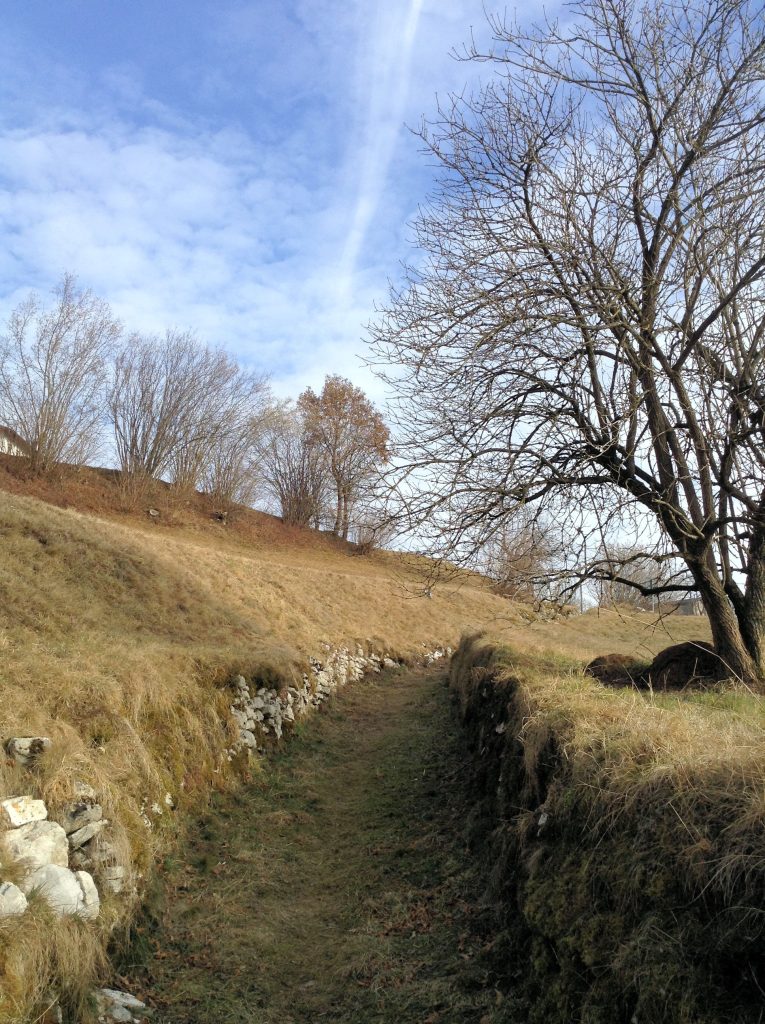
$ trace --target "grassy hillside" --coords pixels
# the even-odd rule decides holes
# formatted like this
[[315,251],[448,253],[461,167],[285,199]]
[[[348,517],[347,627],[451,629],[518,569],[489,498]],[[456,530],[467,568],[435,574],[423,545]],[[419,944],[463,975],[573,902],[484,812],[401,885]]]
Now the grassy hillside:
[[489,902],[498,910],[497,949],[512,997],[506,1020],[567,1024],[574,1019],[599,1024],[712,1024],[760,1021],[765,980],[763,902],[765,887],[765,702],[742,688],[674,695],[605,688],[581,674],[581,655],[601,652],[604,626],[612,649],[632,653],[646,641],[638,616],[629,631],[616,638],[618,618],[592,614],[561,627],[532,626],[528,644],[512,647],[473,640],[464,642],[452,664],[451,682],[459,696],[468,740],[474,755],[472,837],[485,866]]
[[[214,520],[200,498],[173,507],[165,495],[158,521],[139,510],[120,510],[113,482],[103,475],[87,472],[51,482],[5,477],[16,493],[0,490],[0,738],[46,734],[54,744],[34,773],[0,761],[0,797],[31,793],[44,799],[52,814],[73,796],[77,781],[96,787],[110,823],[110,837],[139,881],[176,838],[186,813],[233,776],[224,751],[234,734],[227,723],[230,695],[224,686],[236,672],[278,687],[302,676],[310,655],[322,657],[325,645],[351,644],[408,659],[440,644],[456,643],[462,630],[485,626],[510,609],[478,581],[437,591],[431,600],[418,595],[413,560],[383,552],[361,558],[350,546],[311,531],[286,530],[275,518],[245,511],[227,527]],[[0,920],[0,1022],[32,1020],[53,989],[75,1006],[90,986],[110,934],[129,919],[137,896],[107,897],[96,925],[71,920],[53,922],[44,904],[32,905],[21,929],[14,918]],[[89,514],[46,503],[18,492],[39,490],[60,506],[78,502]],[[5,867],[2,878],[12,880],[12,868]]]
[[[35,1019],[55,990],[83,1021],[83,999],[103,965],[104,951],[130,920],[146,877],[211,791],[229,786],[235,774],[224,752],[235,735],[228,717],[228,681],[237,673],[279,686],[301,677],[310,656],[322,656],[325,646],[350,644],[408,659],[478,628],[523,646],[522,660],[543,655],[548,669],[563,674],[568,688],[590,656],[615,649],[643,656],[666,645],[669,634],[649,617],[590,613],[555,622],[538,621],[531,611],[493,595],[480,577],[435,589],[432,599],[420,596],[419,558],[383,552],[361,557],[353,547],[325,534],[286,528],[274,517],[243,509],[224,526],[200,494],[180,500],[160,484],[139,506],[123,502],[111,473],[93,470],[65,471],[57,478],[26,478],[13,458],[0,459],[0,738],[46,734],[54,744],[34,773],[0,761],[0,797],[29,793],[44,798],[52,814],[72,798],[78,781],[95,787],[110,823],[110,838],[139,885],[133,894],[106,897],[98,923],[51,919],[45,904],[33,902],[21,929],[15,919],[0,920],[0,1024]],[[614,727],[622,713],[634,723],[638,698],[628,697],[623,708],[610,696],[601,699],[604,734]],[[671,618],[673,638],[705,636],[703,621]],[[580,680],[571,692],[592,694],[594,684]],[[561,691],[552,689],[547,706],[557,707]],[[12,880],[12,867],[5,866],[2,877]]]

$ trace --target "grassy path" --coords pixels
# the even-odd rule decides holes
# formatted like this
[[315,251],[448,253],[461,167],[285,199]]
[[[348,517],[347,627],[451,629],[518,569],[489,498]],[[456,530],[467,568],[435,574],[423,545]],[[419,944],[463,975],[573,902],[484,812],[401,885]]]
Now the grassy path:
[[161,1024],[306,1024],[319,1021],[346,1024],[450,1024],[454,1022],[490,1022],[502,1011],[482,957],[478,879],[460,838],[466,808],[460,790],[461,763],[446,690],[434,672],[401,671],[358,684],[339,697],[335,705],[302,725],[284,752],[265,765],[261,776],[237,796],[220,799],[194,832],[187,862],[167,866],[153,919],[143,933],[143,965],[127,970],[129,984],[151,996]]

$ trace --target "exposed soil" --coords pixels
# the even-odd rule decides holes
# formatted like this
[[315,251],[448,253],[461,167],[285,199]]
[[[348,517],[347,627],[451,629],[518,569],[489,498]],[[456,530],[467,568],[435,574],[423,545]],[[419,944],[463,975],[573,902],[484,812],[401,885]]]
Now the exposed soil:
[[466,803],[463,760],[445,686],[435,672],[402,671],[359,683],[338,698],[335,705],[301,725],[284,752],[265,763],[262,772],[236,796],[220,798],[194,831],[184,859],[166,865],[149,916],[139,928],[123,966],[124,984],[153,1003],[160,1024],[244,1024],[306,1024],[318,1021],[352,1024],[489,1024],[503,1016],[503,995],[493,987],[478,870],[463,844]]

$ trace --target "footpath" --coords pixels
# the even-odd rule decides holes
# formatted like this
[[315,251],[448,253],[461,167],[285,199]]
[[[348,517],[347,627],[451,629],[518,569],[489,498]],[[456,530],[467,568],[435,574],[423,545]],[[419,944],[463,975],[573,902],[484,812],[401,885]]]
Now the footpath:
[[328,708],[300,725],[283,752],[268,760],[252,781],[235,795],[220,797],[192,832],[185,862],[166,863],[147,915],[122,963],[125,987],[148,997],[158,1024],[469,1024],[490,1024],[503,1018],[502,996],[492,985],[486,915],[481,909],[481,869],[465,848],[465,821],[469,811],[463,787],[464,761],[448,693],[437,670],[399,670],[353,684]]

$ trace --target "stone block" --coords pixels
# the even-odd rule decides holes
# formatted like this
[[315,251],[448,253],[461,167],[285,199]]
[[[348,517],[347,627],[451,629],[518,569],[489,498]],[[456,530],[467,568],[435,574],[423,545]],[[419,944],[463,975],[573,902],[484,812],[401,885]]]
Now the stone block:
[[109,822],[103,818],[92,822],[77,830],[69,834],[68,841],[71,849],[74,850],[78,849],[95,837]]
[[21,887],[27,896],[37,894],[46,902],[57,916],[77,916],[87,920],[93,920],[99,915],[100,902],[94,881],[88,873],[82,871],[72,872],[67,868],[54,864],[48,864],[37,869],[25,878]]
[[115,866],[105,867],[101,874],[101,880],[102,888],[113,894],[119,894],[123,891],[127,874],[126,868],[121,865],[113,865]]
[[75,832],[92,823],[100,820],[103,816],[102,806],[89,798],[83,797],[67,805],[58,816],[57,819],[67,834]]
[[61,826],[52,821],[35,821],[2,834],[5,850],[10,859],[17,862],[29,871],[51,864],[66,867],[68,863],[69,847],[66,834]]
[[98,917],[100,910],[100,900],[97,888],[93,878],[87,871],[79,870],[74,872],[76,878],[82,892],[82,899],[80,908],[77,913],[78,916],[86,920],[94,920]]
[[0,917],[20,916],[27,910],[27,899],[21,889],[11,882],[0,883]]
[[99,1024],[113,1024],[113,1022],[125,1022],[134,1024],[144,1019],[148,1012],[146,1005],[131,994],[115,990],[105,988],[96,990],[93,994]]
[[32,822],[45,820],[47,816],[47,810],[44,801],[25,795],[7,799],[0,802],[0,828],[18,828]]

